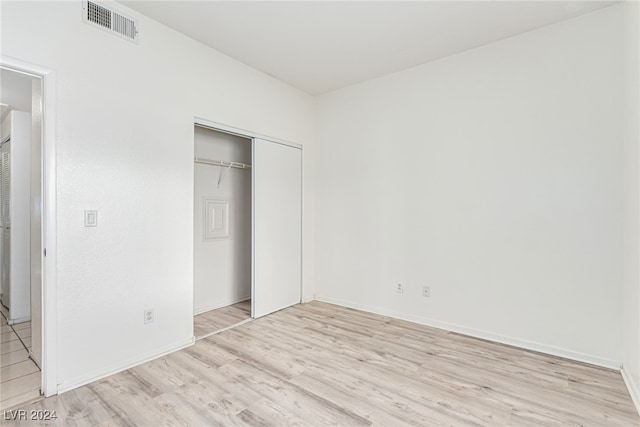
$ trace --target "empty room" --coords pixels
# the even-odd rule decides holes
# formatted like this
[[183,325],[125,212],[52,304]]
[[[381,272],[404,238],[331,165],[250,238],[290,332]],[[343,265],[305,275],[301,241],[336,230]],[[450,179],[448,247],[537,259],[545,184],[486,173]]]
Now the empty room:
[[127,426],[640,426],[640,1],[16,1],[0,0],[0,333],[0,417],[2,425]]

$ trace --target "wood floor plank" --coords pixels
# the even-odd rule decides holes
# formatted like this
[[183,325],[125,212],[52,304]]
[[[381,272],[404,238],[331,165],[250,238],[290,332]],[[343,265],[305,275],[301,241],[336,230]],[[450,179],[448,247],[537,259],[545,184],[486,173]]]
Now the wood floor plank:
[[31,328],[29,328],[25,329],[17,330],[16,333],[20,338],[24,340],[24,339],[32,337],[31,336]]
[[250,319],[251,315],[250,300],[248,300],[199,314],[194,317],[194,336],[201,337],[216,331],[227,328],[245,320]]
[[[330,360],[331,362],[334,366],[334,370],[338,372],[344,372],[349,371],[349,368],[345,369],[340,364],[336,365],[336,360],[335,358],[333,359],[327,359],[325,360]],[[321,357],[315,362],[321,362],[321,361],[326,358]],[[418,403],[414,401],[415,402],[408,402],[411,403],[415,407]],[[315,352],[318,352],[318,348],[316,346]],[[353,367],[351,367],[352,371],[355,372],[358,370],[353,370]],[[380,385],[384,386],[384,380]],[[411,373],[409,373],[410,377]]]
[[41,375],[39,371],[10,380],[0,382],[0,408],[3,409],[13,405],[11,403],[16,397],[30,393],[35,391],[39,392],[41,384]]
[[250,407],[242,411],[237,415],[237,419],[242,422],[243,426],[267,426],[276,427],[283,426],[304,427],[309,426],[309,422],[304,420],[295,414],[280,407],[269,400],[261,399]]
[[170,412],[182,423],[187,425],[200,426],[218,425],[225,426],[242,426],[241,422],[235,418],[235,414],[231,415],[221,412],[215,407],[210,407],[201,400],[197,399],[191,394],[186,394],[182,392],[185,390],[179,390],[156,397],[155,401]]
[[24,407],[25,405],[29,405],[42,400],[43,398],[41,394],[39,388],[34,390],[30,390],[24,393],[18,395],[12,396],[8,396],[0,402],[0,410],[2,412]]
[[9,331],[11,332],[2,333],[0,336],[0,344],[2,344],[19,339],[19,336],[13,331]]
[[236,356],[224,350],[217,346],[209,340],[203,339],[204,340],[197,341],[195,345],[186,349],[185,352],[192,356],[201,363],[208,367],[218,367],[224,365],[224,364],[236,359]]
[[[49,425],[85,426],[101,424],[117,415],[101,398],[88,387],[83,387],[69,391],[64,394],[64,400],[58,396],[48,399],[45,406],[45,401],[40,401],[31,407],[35,410],[44,410],[55,411],[57,418],[51,421]],[[52,404],[47,403],[49,400],[53,400]]]
[[[0,343],[0,355],[3,355],[7,353],[14,352],[19,350],[24,349],[24,347],[23,343],[19,340],[14,340],[4,343]],[[29,342],[30,344],[30,339]]]
[[39,372],[40,370],[31,359],[29,359],[18,363],[9,365],[4,367],[0,368],[0,383],[15,379],[35,372]]
[[13,364],[22,362],[30,360],[28,353],[23,347],[18,348],[20,349],[14,351],[0,354],[0,366],[4,368],[4,367],[9,366]]
[[265,399],[270,401],[290,413],[294,413],[303,419],[315,419],[321,425],[371,425],[370,421],[351,410],[334,404],[311,392],[274,376],[266,370],[260,369],[240,359],[218,368],[229,378],[246,385],[260,394]]
[[[61,411],[61,425],[132,426],[188,425],[273,426],[377,425],[385,426],[640,426],[640,419],[618,372],[373,314],[317,302],[286,309],[198,341],[195,345],[61,395],[41,401],[27,407]],[[249,304],[245,303],[240,307],[225,307],[219,317],[204,316],[200,326],[209,328],[247,316]]]
[[118,415],[114,415],[114,416],[107,419],[99,423],[95,424],[96,427],[127,427],[131,425],[132,424],[127,423],[123,418]]

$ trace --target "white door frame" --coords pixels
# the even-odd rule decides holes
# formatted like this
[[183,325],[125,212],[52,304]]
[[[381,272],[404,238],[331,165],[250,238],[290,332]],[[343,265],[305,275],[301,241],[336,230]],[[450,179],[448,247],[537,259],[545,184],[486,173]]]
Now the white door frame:
[[[301,210],[300,251],[300,303],[304,303],[304,289],[303,285],[304,269],[304,219],[305,215],[304,210],[304,169],[303,165],[304,153],[304,149],[302,145],[281,139],[265,135],[201,118],[199,117],[194,117],[194,125],[200,127],[206,128],[251,139],[252,147],[252,159],[253,157],[253,140],[257,138],[300,149],[301,151],[301,175],[302,179],[301,186]],[[253,229],[252,232],[252,300],[254,289],[254,270]],[[252,211],[254,206],[253,183],[252,181]],[[254,301],[252,301],[252,311],[251,316],[254,317]],[[252,230],[253,228],[253,214],[252,216]]]
[[46,397],[58,394],[57,375],[57,280],[56,200],[56,172],[55,91],[56,87],[55,74],[53,70],[4,55],[0,55],[0,67],[13,71],[20,72],[36,76],[42,79],[42,112],[43,116],[41,141],[42,151],[42,176],[41,180],[42,190],[42,223],[41,232],[42,250],[47,252],[42,258],[42,281],[41,285],[42,299],[42,392]]

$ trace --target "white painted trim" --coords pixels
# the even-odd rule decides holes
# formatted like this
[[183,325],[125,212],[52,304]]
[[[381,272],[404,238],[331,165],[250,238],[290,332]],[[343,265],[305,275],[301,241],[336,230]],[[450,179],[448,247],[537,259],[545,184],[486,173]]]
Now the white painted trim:
[[304,230],[305,208],[304,210],[305,201],[304,182],[305,184],[304,153],[304,147],[300,146],[300,177],[301,181],[300,194],[300,259],[300,299],[299,303],[302,303],[304,299],[304,247],[305,235]]
[[11,326],[26,322],[29,322],[31,319],[30,315],[25,317],[13,319],[7,319],[7,324]]
[[146,353],[143,357],[139,358],[129,359],[101,370],[95,371],[89,374],[77,377],[58,385],[58,392],[63,393],[121,372],[125,371],[134,367],[183,349],[192,345],[195,343],[195,338],[192,337],[187,340],[182,341],[176,344]]
[[246,138],[256,138],[261,139],[295,148],[302,148],[302,145],[274,137],[264,135],[251,131],[203,119],[195,116],[194,120],[195,126],[211,129],[230,134]]
[[620,370],[622,377],[629,392],[632,400],[639,415],[640,415],[640,390],[639,385],[635,383],[632,377],[628,374],[623,365]]
[[520,339],[457,325],[420,316],[410,315],[383,308],[365,305],[353,302],[316,295],[316,300],[381,315],[412,322],[469,336],[516,347],[565,358],[602,367],[619,371],[622,365],[620,361],[606,359],[599,357],[539,343]]
[[205,307],[198,310],[194,310],[194,316],[200,314],[213,310],[217,309],[242,302],[250,299],[252,297],[249,295],[247,296],[239,298],[241,299],[234,300],[230,300],[227,302],[220,303],[208,306]]
[[255,212],[255,188],[256,176],[255,169],[256,171],[255,162],[255,137],[251,141],[251,162],[252,166],[251,171],[251,318],[255,319],[256,308],[255,275],[255,267],[256,263],[255,250],[255,221],[256,217]]
[[43,249],[47,247],[47,256],[42,258],[42,392],[47,397],[58,393],[57,374],[58,359],[57,348],[57,234],[56,226],[57,222],[56,202],[57,198],[56,175],[56,132],[55,128],[56,100],[56,78],[54,70],[4,55],[0,55],[0,66],[42,78],[43,121],[42,128],[42,241]]

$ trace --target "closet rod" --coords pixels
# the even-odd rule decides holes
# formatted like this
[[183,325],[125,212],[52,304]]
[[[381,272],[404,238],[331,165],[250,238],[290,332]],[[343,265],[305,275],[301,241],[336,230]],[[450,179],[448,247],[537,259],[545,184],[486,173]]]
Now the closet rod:
[[197,163],[212,165],[237,168],[242,169],[250,169],[251,165],[246,164],[238,162],[230,162],[196,157],[194,160],[196,164]]

